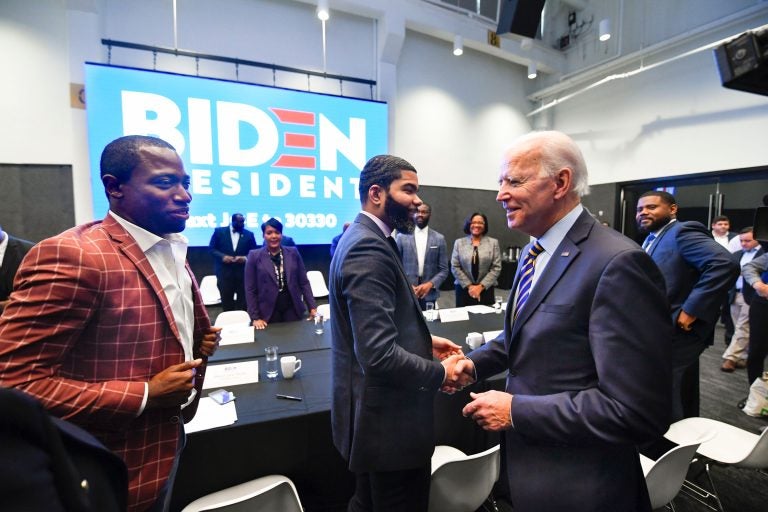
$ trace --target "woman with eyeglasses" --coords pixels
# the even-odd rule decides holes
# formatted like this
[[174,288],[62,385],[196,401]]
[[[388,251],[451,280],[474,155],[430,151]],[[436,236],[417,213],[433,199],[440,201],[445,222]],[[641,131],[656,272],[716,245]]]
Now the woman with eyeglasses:
[[478,212],[473,212],[464,222],[464,232],[469,236],[455,240],[451,261],[451,269],[455,279],[455,285],[456,307],[481,304],[490,306],[494,304],[494,288],[501,270],[501,256],[500,247],[497,239],[487,236],[488,228],[488,222],[485,214]]

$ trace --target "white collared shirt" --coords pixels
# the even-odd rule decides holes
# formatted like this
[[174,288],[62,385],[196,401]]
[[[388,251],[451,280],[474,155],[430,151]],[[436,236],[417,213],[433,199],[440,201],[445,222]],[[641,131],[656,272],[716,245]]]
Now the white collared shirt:
[[722,246],[727,249],[729,248],[729,243],[728,232],[724,235],[720,236],[716,235],[714,231],[712,231],[712,233],[714,240]]
[[237,247],[241,234],[230,227],[230,232],[233,250],[236,251]]
[[382,232],[386,238],[392,236],[393,230],[383,221],[376,216],[366,211],[361,211],[361,213],[372,219]]
[[[194,319],[192,291],[192,280],[186,269],[185,264],[188,242],[186,237],[178,233],[169,234],[164,237],[158,236],[124,219],[112,211],[108,213],[131,235],[147,258],[161,285],[171,308],[180,337],[183,348],[185,361],[192,360]],[[145,384],[145,395],[140,414],[144,409],[148,396],[148,384]]]
[[644,248],[645,252],[649,252],[651,248],[656,242],[661,234],[666,230],[668,226],[677,221],[677,218],[672,218],[669,222],[659,229],[649,233],[649,235],[652,233],[655,237],[648,245],[648,246]]
[[428,241],[428,225],[421,229],[417,226],[414,229],[414,240],[416,249],[418,265],[418,273],[419,277],[423,277],[424,264]]

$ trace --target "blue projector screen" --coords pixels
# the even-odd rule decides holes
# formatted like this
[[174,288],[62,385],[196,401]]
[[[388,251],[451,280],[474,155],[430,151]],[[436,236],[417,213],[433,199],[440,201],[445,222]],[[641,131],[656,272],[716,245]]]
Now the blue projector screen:
[[99,163],[102,150],[112,139],[129,134],[154,135],[171,143],[180,154],[191,180],[192,204],[185,234],[193,246],[207,246],[215,227],[228,225],[232,213],[244,213],[248,227],[261,237],[260,224],[270,217],[279,218],[284,225],[284,234],[293,237],[297,244],[329,244],[344,222],[352,220],[360,208],[358,187],[359,172],[370,157],[387,152],[387,104],[383,103],[218,80],[87,63],[86,68],[87,114],[94,212],[97,219],[106,213],[108,204],[100,178]]

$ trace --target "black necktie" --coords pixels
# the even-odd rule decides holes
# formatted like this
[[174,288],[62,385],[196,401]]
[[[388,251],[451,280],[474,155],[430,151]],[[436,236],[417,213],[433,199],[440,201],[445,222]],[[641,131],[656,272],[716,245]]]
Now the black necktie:
[[400,257],[400,252],[396,242],[392,236],[387,236],[387,240],[398,257],[399,259]]

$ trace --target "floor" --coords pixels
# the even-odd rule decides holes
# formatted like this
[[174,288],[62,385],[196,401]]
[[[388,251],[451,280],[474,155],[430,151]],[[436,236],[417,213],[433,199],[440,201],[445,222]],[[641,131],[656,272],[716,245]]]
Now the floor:
[[[724,347],[722,327],[718,327],[716,333],[716,344],[701,355],[701,416],[716,419],[758,434],[768,425],[768,418],[754,418],[746,415],[736,407],[736,403],[747,395],[748,389],[745,370],[738,370],[732,373],[720,372],[722,361],[721,357]],[[710,471],[725,510],[731,512],[763,512],[768,510],[768,472],[713,466]],[[707,507],[686,496],[680,495],[673,501],[677,512],[691,512],[706,511]],[[450,308],[455,304],[453,291],[442,292],[437,304],[440,309]],[[693,465],[689,474],[688,479],[702,485],[708,485],[699,465]],[[498,506],[501,512],[514,510],[507,504],[499,501]],[[220,308],[209,308],[209,312],[214,320]],[[509,292],[497,289],[497,293],[507,297]]]

